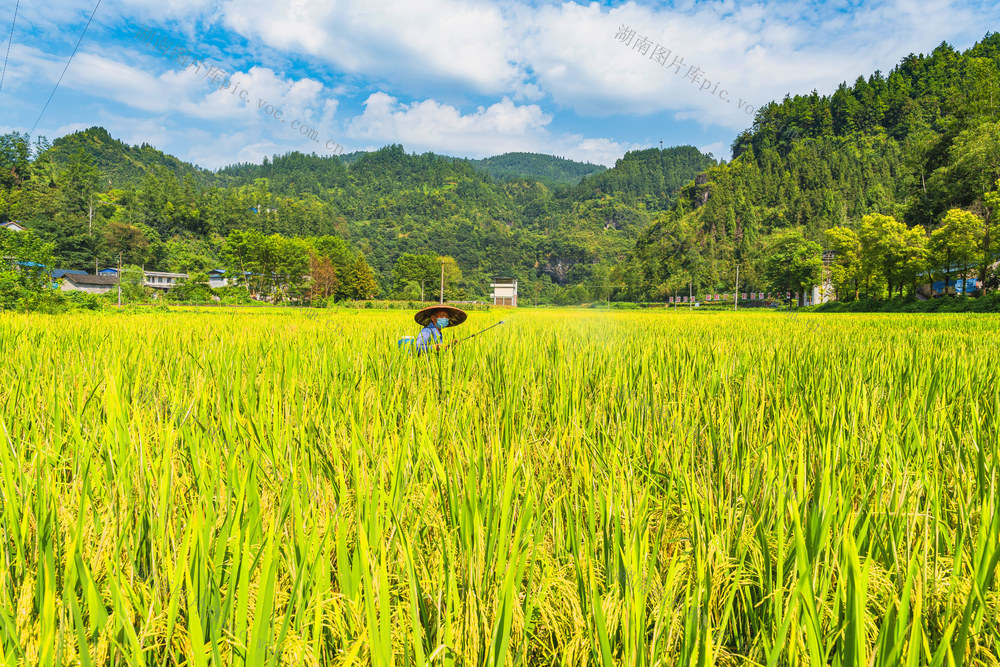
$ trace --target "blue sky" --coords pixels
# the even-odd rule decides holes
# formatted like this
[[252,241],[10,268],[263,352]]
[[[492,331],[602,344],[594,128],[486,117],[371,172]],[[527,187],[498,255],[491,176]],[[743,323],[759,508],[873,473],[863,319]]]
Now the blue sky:
[[[128,144],[146,143],[198,165],[212,169],[296,150],[326,155],[402,143],[407,150],[481,158],[509,151],[542,152],[609,166],[631,149],[689,144],[726,159],[736,133],[752,124],[754,108],[788,93],[832,92],[839,82],[879,69],[887,73],[906,54],[928,52],[944,40],[963,50],[1000,26],[1000,7],[995,2],[899,1],[759,2],[534,2],[471,0],[201,0],[103,0],[47,110],[38,118],[96,5],[74,0],[20,1],[0,96],[0,132],[31,130],[51,139],[98,124]],[[0,13],[1,55],[6,54],[16,1],[7,0]],[[150,43],[160,38],[172,40],[169,48]]]

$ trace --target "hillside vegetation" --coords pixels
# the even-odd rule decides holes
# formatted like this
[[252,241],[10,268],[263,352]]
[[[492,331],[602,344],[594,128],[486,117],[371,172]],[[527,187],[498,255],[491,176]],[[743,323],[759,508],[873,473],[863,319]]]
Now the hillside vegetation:
[[[830,95],[793,96],[761,107],[752,126],[733,143],[733,161],[710,168],[698,183],[688,183],[671,211],[659,216],[639,240],[632,263],[616,272],[619,290],[636,298],[659,298],[691,282],[696,290],[721,291],[734,285],[737,264],[746,289],[784,288],[766,262],[791,235],[822,248],[837,250],[843,262],[861,244],[839,294],[848,298],[859,288],[872,296],[890,294],[900,283],[928,273],[940,276],[959,263],[957,246],[962,244],[977,275],[998,258],[997,193],[1000,176],[1000,35],[992,34],[963,54],[944,43],[928,55],[910,55],[886,76],[879,72],[840,87]],[[954,228],[935,246],[933,234],[945,226],[949,211],[963,211],[975,217]],[[963,236],[975,237],[975,243],[962,241]]]
[[513,152],[478,160],[469,160],[470,163],[494,177],[503,180],[536,180],[544,183],[549,187],[561,185],[576,185],[585,177],[605,171],[605,166],[578,162],[559,157],[534,153]]
[[[913,298],[919,285],[936,279],[952,286],[959,277],[988,291],[998,287],[995,267],[1000,249],[1000,35],[991,34],[963,53],[944,43],[926,55],[909,55],[887,75],[877,72],[827,94],[796,95],[761,107],[752,126],[735,138],[731,162],[719,162],[690,146],[630,151],[611,170],[538,154],[512,153],[480,160],[407,153],[401,145],[331,158],[294,153],[208,172],[147,146],[126,146],[99,127],[57,139],[52,145],[13,133],[0,138],[0,221],[18,219],[51,245],[54,258],[64,268],[90,268],[125,255],[136,265],[185,272],[217,267],[236,255],[226,245],[233,232],[261,258],[273,253],[264,246],[305,248],[270,236],[339,239],[346,247],[329,258],[340,281],[359,267],[375,276],[379,295],[417,299],[433,264],[450,266],[449,296],[456,299],[484,299],[493,273],[518,276],[523,297],[542,303],[578,303],[600,298],[660,302],[680,293],[735,292],[737,270],[742,291],[801,292],[822,279],[821,252],[833,251],[832,277],[839,299]],[[304,265],[299,249],[296,256],[260,265]]]
[[[530,167],[561,186],[521,177],[495,178],[474,162],[429,154],[409,154],[397,144],[369,153],[330,158],[294,153],[263,160],[261,165],[239,164],[208,173],[148,147],[131,147],[112,139],[102,127],[29,147],[26,136],[6,135],[3,154],[12,167],[0,193],[0,220],[17,219],[54,245],[53,255],[62,268],[87,268],[116,261],[120,252],[131,262],[158,269],[189,272],[224,266],[226,240],[234,232],[253,232],[265,237],[339,237],[374,270],[383,296],[398,288],[392,271],[405,254],[454,258],[459,270],[453,297],[485,299],[490,275],[500,273],[520,276],[525,292],[549,301],[564,289],[588,283],[627,257],[654,210],[668,208],[681,185],[714,161],[689,147],[665,149],[657,172],[641,192],[589,183],[591,176],[574,186],[567,185],[595,167],[548,156],[509,154],[488,162],[490,168],[511,173]],[[635,162],[649,163],[647,152],[626,155],[613,170],[636,172]]]

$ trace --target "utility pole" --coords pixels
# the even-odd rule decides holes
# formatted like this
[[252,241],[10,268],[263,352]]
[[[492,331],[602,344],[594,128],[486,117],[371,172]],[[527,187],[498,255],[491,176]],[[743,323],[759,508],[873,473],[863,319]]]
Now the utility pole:
[[736,272],[736,291],[734,294],[734,311],[738,310],[739,290],[739,266],[737,263]]
[[689,282],[689,310],[693,309],[693,291],[692,282]]
[[89,234],[91,237],[92,243],[95,250],[95,275],[99,274],[98,273],[98,258],[96,250],[96,245],[93,241],[92,218],[93,220],[93,204],[92,200],[93,196],[93,193],[91,193],[89,203],[89,224],[88,226]]
[[118,259],[117,281],[118,303],[118,307],[120,308],[122,304],[121,299],[121,268],[122,254],[120,251]]
[[421,303],[423,303],[424,299],[424,279],[422,279],[421,282]]
[[441,276],[440,299],[440,304],[443,304],[444,280],[444,262],[442,259],[441,266]]

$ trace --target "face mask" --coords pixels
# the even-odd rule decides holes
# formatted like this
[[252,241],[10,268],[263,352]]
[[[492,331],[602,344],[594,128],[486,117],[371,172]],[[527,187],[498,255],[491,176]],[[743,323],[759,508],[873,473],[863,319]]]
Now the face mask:
[[437,318],[436,323],[438,328],[443,328],[447,327],[449,323],[449,319],[447,318]]

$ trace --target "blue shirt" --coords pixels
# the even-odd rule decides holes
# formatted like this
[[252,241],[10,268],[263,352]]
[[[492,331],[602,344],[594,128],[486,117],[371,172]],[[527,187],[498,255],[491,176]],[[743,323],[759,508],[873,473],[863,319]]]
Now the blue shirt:
[[415,343],[418,353],[426,352],[431,345],[443,342],[443,337],[441,331],[435,324],[431,323],[424,327],[417,336]]

